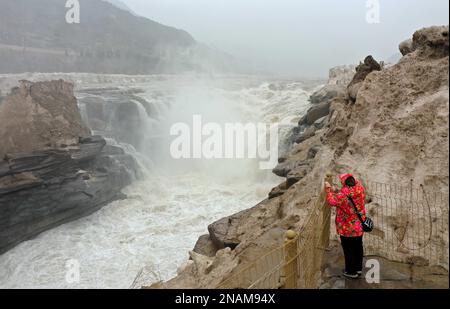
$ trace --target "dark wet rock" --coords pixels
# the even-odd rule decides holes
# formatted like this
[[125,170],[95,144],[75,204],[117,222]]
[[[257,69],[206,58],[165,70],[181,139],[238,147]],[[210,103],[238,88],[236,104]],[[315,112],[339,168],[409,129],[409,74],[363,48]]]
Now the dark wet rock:
[[312,106],[302,118],[298,121],[298,126],[293,129],[290,136],[290,140],[291,144],[295,143],[299,144],[315,136],[317,130],[324,128],[328,123],[330,116],[332,103],[338,99],[344,99],[348,97],[348,93],[347,86],[354,77],[355,75],[355,66],[338,66],[330,70],[328,83],[310,96],[310,101]]
[[6,160],[0,162],[0,237],[0,254],[23,241],[32,238],[42,232],[62,224],[90,214],[94,212],[113,200],[125,198],[120,190],[131,183],[137,176],[137,165],[133,157],[123,154],[112,155],[103,151],[106,142],[100,136],[81,139],[79,146],[69,150],[47,150],[24,154],[7,155]]
[[307,159],[314,159],[319,151],[321,147],[322,146],[314,146],[312,147],[308,150]]
[[315,121],[319,119],[328,115],[330,111],[330,108],[331,102],[324,102],[310,108],[307,113],[306,123],[309,125],[313,125]]
[[288,188],[287,186],[287,182],[285,182],[275,187],[269,192],[268,197],[270,199],[272,199],[278,197],[282,195],[286,192]]
[[[112,201],[125,198],[121,190],[139,176],[138,164],[133,157],[117,147],[108,145],[102,136],[91,136],[88,128],[83,124],[73,92],[73,85],[60,80],[56,81],[34,83],[25,81],[11,92],[0,109],[0,141],[1,145],[0,172],[0,254],[23,241],[30,239],[42,232],[62,224],[90,214]],[[98,115],[101,109],[90,111]]]
[[330,69],[329,74],[329,78],[327,84],[317,91],[311,95],[310,100],[311,104],[318,104],[326,102],[332,102],[335,98],[340,97],[347,97],[347,87],[353,78],[355,74],[355,67],[352,65],[345,65],[343,66],[338,66]]
[[281,177],[286,177],[290,171],[298,167],[307,165],[310,163],[306,161],[287,161],[280,164],[279,164],[273,169],[273,173]]
[[347,92],[345,86],[341,85],[338,85],[332,84],[330,85],[326,85],[322,88],[314,93],[310,96],[310,102],[313,104],[318,104],[326,102],[330,102],[335,98],[339,96],[346,96]]
[[[306,125],[307,121],[307,116],[306,114],[302,117],[301,117],[298,123],[299,126],[303,126]],[[296,129],[298,128],[293,128]]]
[[357,95],[364,81],[369,74],[374,71],[381,71],[382,66],[370,55],[365,58],[364,62],[359,64],[356,69],[356,73],[353,79],[348,86],[348,92],[351,99],[356,100]]
[[310,126],[306,128],[303,133],[298,136],[295,141],[295,142],[299,144],[312,137],[315,136],[315,133],[317,130],[315,126]]
[[278,159],[278,163],[282,163],[286,161],[287,159],[287,155],[280,155]]
[[207,234],[199,237],[197,241],[193,250],[195,252],[202,255],[209,257],[213,257],[215,256],[217,251],[218,251],[211,239],[209,234]]
[[[315,121],[314,124],[313,124],[316,129],[318,129],[318,130],[323,128],[328,122],[329,118],[330,117],[327,116],[323,117]],[[331,113],[331,107],[330,109],[330,115]]]
[[228,248],[234,249],[238,246],[240,242],[238,238],[235,234],[233,230],[233,220],[239,220],[239,218],[244,212],[240,212],[231,216],[223,218],[209,225],[208,228],[210,238],[215,247],[219,249]]
[[356,73],[350,85],[356,83],[364,81],[368,74],[369,74],[374,71],[380,71],[381,69],[381,65],[370,55],[364,59],[364,62],[357,66],[356,71]]

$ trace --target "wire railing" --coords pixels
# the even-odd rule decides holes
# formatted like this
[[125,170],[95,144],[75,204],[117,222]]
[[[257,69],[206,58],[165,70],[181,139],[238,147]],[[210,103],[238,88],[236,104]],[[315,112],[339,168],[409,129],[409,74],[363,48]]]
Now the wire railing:
[[319,196],[313,199],[308,216],[299,232],[287,231],[284,243],[265,254],[258,259],[224,280],[218,287],[221,289],[268,289],[291,288],[315,288],[320,278],[320,270],[322,262],[323,252],[328,246],[329,242],[330,228],[330,209],[326,204],[324,191]]
[[[365,254],[380,256],[387,259],[413,265],[428,266],[440,266],[448,270],[448,193],[428,192],[422,186],[415,188],[410,184],[406,186],[401,186],[376,182],[368,182],[364,184],[367,194],[366,210],[368,214],[375,222],[375,230],[371,233],[366,233],[364,239]],[[298,232],[288,230],[284,243],[268,252],[256,260],[228,276],[218,287],[222,289],[268,289],[291,288],[317,288],[320,280],[322,263],[324,252],[329,245],[330,237],[331,208],[326,203],[325,193],[323,191],[312,203],[309,214]]]
[[422,185],[418,188],[414,188],[413,185],[402,187],[396,185],[370,182],[365,185],[368,193],[368,203],[366,203],[366,210],[373,219],[377,227],[374,233],[366,234],[364,239],[366,255],[378,255],[391,260],[405,263],[414,264],[420,263],[424,266],[441,266],[448,270],[448,260],[449,256],[448,247],[448,193],[426,191]]

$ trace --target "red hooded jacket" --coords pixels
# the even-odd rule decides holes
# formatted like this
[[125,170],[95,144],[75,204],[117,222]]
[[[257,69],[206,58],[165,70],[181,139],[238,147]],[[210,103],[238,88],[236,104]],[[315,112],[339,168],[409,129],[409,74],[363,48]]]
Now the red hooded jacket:
[[358,237],[363,235],[363,230],[362,225],[358,217],[355,213],[354,208],[346,196],[351,196],[357,207],[364,221],[366,216],[365,203],[365,196],[366,196],[364,187],[357,181],[355,187],[349,187],[345,185],[345,180],[349,177],[354,176],[351,174],[344,174],[339,176],[342,184],[342,188],[338,194],[334,193],[330,187],[326,189],[328,204],[337,208],[336,213],[336,230],[338,235],[346,237]]

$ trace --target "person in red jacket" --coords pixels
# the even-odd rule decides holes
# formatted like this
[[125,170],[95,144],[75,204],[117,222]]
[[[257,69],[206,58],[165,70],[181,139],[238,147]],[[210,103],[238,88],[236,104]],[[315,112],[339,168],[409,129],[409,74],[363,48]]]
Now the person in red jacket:
[[337,233],[340,237],[345,259],[345,265],[344,276],[352,278],[357,278],[362,274],[363,264],[363,237],[364,231],[361,223],[349,198],[353,200],[364,221],[366,216],[365,203],[365,199],[366,195],[364,187],[357,181],[353,175],[348,173],[338,176],[342,184],[342,188],[339,193],[335,193],[331,185],[326,181],[325,188],[327,196],[327,203],[331,206],[336,208],[336,218],[335,220]]

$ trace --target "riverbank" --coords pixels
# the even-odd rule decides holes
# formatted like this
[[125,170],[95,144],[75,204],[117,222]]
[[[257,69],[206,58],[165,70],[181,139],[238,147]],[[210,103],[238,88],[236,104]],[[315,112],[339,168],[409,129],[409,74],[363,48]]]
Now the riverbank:
[[[281,159],[280,164],[274,171],[277,175],[286,177],[286,181],[272,191],[271,196],[254,207],[217,221],[209,226],[209,240],[204,236],[195,251],[190,251],[190,259],[178,272],[178,276],[168,281],[151,285],[157,288],[215,288],[227,277],[280,243],[287,229],[301,230],[311,206],[311,201],[321,190],[326,172],[334,173],[352,172],[360,179],[387,183],[406,184],[413,180],[417,187],[421,183],[427,190],[448,192],[448,152],[449,148],[448,133],[449,116],[448,79],[448,26],[422,29],[416,32],[411,40],[401,45],[402,58],[396,65],[384,66],[368,56],[356,69],[356,73],[348,84],[344,83],[344,87],[319,99],[320,110],[310,110],[306,118],[299,122],[297,143],[288,154]],[[144,271],[135,281],[134,287],[150,286],[153,282],[147,282]],[[434,241],[443,242],[448,247],[448,229]],[[325,118],[317,123],[317,114]],[[200,247],[209,248],[202,251]]]
[[[239,76],[218,76],[206,78],[200,75],[157,75],[145,76],[32,73],[0,77],[0,88],[7,89],[21,79],[29,79],[34,82],[60,78],[75,84],[74,92],[82,118],[95,133],[106,137],[108,144],[119,146],[138,161],[143,177],[120,191],[127,197],[109,204],[89,216],[50,229],[27,241],[21,243],[0,256],[0,267],[5,270],[0,275],[0,286],[6,288],[128,288],[142,267],[146,266],[150,281],[166,280],[176,275],[176,270],[186,259],[187,251],[194,246],[198,236],[207,233],[206,225],[234,212],[238,212],[260,201],[280,179],[269,170],[260,172],[256,160],[174,160],[167,156],[170,143],[169,128],[173,122],[192,120],[192,114],[201,113],[206,121],[235,121],[271,123],[292,113],[302,115],[308,107],[308,98],[318,83],[294,80],[272,80],[265,77]],[[80,266],[80,282],[66,282],[67,261],[78,261]]]

